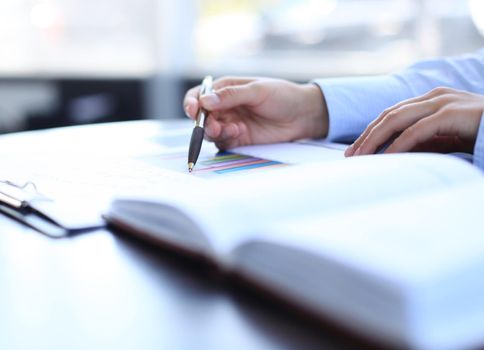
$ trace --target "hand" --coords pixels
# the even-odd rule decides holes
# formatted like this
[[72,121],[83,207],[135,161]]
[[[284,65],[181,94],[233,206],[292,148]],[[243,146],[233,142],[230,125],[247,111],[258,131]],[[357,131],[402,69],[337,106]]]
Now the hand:
[[205,125],[205,135],[208,140],[214,141],[218,148],[224,149],[253,144],[261,144],[290,141],[297,139],[322,137],[327,133],[328,121],[326,106],[321,90],[314,84],[297,84],[283,80],[263,78],[237,78],[227,77],[214,81],[214,92],[198,99],[200,86],[188,90],[184,100],[184,109],[190,118],[195,119],[198,110],[201,106],[210,112]]
[[[476,139],[481,118],[484,112],[484,95],[480,95],[448,88],[439,87],[422,96],[407,100],[385,110],[377,119],[372,122],[358,139],[345,151],[345,156],[363,155],[375,153],[383,144],[392,141],[384,153],[392,153],[412,151],[451,152],[467,152],[471,153]],[[390,140],[396,136],[395,140]]]

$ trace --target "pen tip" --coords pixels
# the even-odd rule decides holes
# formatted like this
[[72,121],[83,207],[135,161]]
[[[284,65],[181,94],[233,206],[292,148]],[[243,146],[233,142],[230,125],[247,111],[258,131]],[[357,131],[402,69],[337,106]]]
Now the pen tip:
[[195,163],[192,162],[188,163],[188,171],[191,173],[193,169],[194,165],[194,164]]

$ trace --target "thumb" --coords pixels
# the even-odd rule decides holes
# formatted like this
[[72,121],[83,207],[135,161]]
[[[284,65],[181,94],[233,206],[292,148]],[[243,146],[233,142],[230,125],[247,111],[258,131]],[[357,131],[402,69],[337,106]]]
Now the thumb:
[[231,109],[243,105],[249,105],[257,103],[256,99],[258,95],[255,90],[255,86],[248,85],[238,86],[228,86],[209,94],[200,97],[200,102],[202,106],[208,110],[213,111]]

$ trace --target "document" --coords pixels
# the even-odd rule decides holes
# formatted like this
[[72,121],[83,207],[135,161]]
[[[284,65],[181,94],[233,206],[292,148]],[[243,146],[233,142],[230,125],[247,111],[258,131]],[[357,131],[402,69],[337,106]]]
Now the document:
[[4,136],[0,138],[0,155],[2,159],[1,179],[13,179],[18,183],[33,182],[41,193],[47,197],[89,209],[88,218],[104,212],[114,196],[164,194],[167,188],[186,188],[204,181],[216,181],[222,178],[244,176],[251,173],[261,173],[305,163],[329,161],[343,158],[343,151],[339,149],[323,148],[300,143],[291,143],[243,147],[220,153],[213,143],[204,142],[199,161],[192,174],[187,171],[188,146],[193,124],[188,120],[184,122],[162,123],[155,121],[114,123],[102,125],[68,128],[63,128]]

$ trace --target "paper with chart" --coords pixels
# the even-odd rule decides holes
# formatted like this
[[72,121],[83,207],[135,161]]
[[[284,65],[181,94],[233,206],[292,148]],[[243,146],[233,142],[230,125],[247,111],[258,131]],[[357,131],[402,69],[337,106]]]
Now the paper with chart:
[[225,151],[213,153],[209,152],[203,152],[200,156],[198,161],[192,173],[187,175],[187,168],[186,161],[187,155],[185,151],[179,152],[141,157],[139,159],[145,161],[152,166],[157,166],[164,169],[182,173],[188,176],[208,178],[213,177],[219,177],[219,176],[272,169],[289,165],[289,164],[277,161],[235,153]]
[[174,147],[161,153],[141,154],[133,158],[153,167],[195,178],[214,179],[234,175],[242,175],[248,173],[266,171],[284,167],[290,165],[337,160],[344,158],[343,152],[346,146],[322,140],[305,140],[294,142],[239,147],[225,151],[219,151],[212,142],[204,142],[200,156],[192,174],[187,174],[187,148],[191,132],[191,127],[184,130],[180,130],[178,147]]
[[2,161],[1,178],[19,183],[33,181],[44,195],[51,198],[63,198],[76,202],[78,207],[88,208],[83,203],[90,203],[89,208],[103,208],[114,197],[134,195],[138,196],[163,194],[169,189],[175,188],[181,192],[200,187],[200,181],[215,181],[222,178],[243,177],[247,174],[258,174],[282,170],[304,162],[323,161],[342,157],[342,150],[334,150],[295,143],[243,147],[225,152],[220,152],[213,143],[204,142],[201,155],[194,172],[190,175],[187,170],[187,151],[193,124],[189,121],[185,122],[163,123],[156,121],[139,121],[70,128],[63,128],[9,136],[1,136],[0,141],[0,154]]

